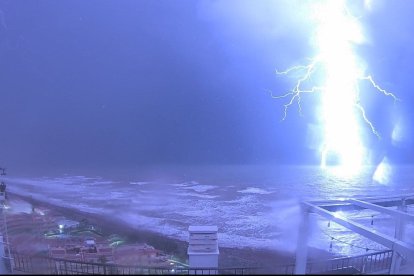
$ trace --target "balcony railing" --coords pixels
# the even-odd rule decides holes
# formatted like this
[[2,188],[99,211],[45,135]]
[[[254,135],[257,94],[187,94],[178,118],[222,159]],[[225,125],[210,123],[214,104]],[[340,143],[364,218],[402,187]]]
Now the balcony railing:
[[167,274],[172,275],[194,274],[201,275],[220,275],[225,274],[244,275],[257,274],[258,269],[256,268],[239,267],[235,268],[220,268],[216,269],[208,268],[190,268],[156,267],[130,266],[105,263],[91,263],[80,261],[45,257],[29,256],[16,253],[12,253],[14,271],[38,274],[53,274],[66,275],[70,274],[105,275],[113,275],[152,274],[163,275]]
[[348,272],[352,274],[361,274],[373,273],[387,269],[389,269],[391,265],[392,255],[392,250],[388,250],[375,253],[367,254],[351,257],[338,258],[330,260],[327,262],[319,262],[309,263],[307,270],[307,274],[320,273],[343,273]]
[[[16,253],[12,253],[14,271],[37,274],[55,274],[66,275],[70,274],[105,275],[117,274],[126,275],[136,274],[187,275],[220,275],[224,274],[229,275],[260,274],[264,273],[269,274],[280,274],[289,275],[294,274],[295,268],[294,264],[276,266],[276,267],[261,268],[247,267],[220,268],[216,269],[208,268],[188,268],[154,267],[129,266],[106,263],[90,263],[81,261],[44,257],[29,256]],[[337,258],[321,262],[314,262],[308,263],[306,274],[362,274],[373,273],[386,270],[390,268],[392,256],[392,250],[351,257]]]
[[[392,255],[393,254],[391,250],[390,250],[350,257],[344,257],[318,262],[311,262],[307,264],[306,274],[364,274],[373,273],[385,270],[389,270],[391,265]],[[291,275],[294,274],[295,268],[295,264],[290,264],[288,265],[282,265],[266,269],[266,272],[277,274]]]

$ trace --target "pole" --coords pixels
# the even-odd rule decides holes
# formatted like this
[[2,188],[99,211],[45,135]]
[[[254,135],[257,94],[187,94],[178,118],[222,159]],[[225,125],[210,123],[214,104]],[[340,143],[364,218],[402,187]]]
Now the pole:
[[307,254],[308,245],[307,245],[309,233],[308,231],[309,229],[309,212],[307,207],[302,204],[301,205],[301,219],[297,244],[296,250],[295,273],[296,274],[306,274]]
[[[389,274],[398,274],[399,272],[400,267],[402,259],[402,257],[399,252],[393,249],[393,253],[392,258]],[[396,222],[395,231],[395,235],[394,235],[397,240],[402,240],[404,236],[406,223],[404,219],[400,217],[398,217]],[[403,198],[400,205],[397,206],[398,210],[403,212],[407,212],[407,208],[405,198]]]

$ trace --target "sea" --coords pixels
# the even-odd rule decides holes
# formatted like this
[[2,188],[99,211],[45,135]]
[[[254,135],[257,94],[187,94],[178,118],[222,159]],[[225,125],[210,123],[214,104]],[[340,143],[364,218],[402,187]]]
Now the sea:
[[[31,173],[23,175],[8,175],[5,179],[9,191],[61,206],[112,217],[115,223],[120,220],[138,229],[144,229],[182,240],[188,240],[188,226],[193,225],[217,225],[219,230],[219,246],[238,248],[248,247],[258,249],[269,249],[293,253],[296,248],[300,219],[300,202],[302,201],[414,194],[414,165],[365,167],[357,173],[349,174],[316,166],[244,165],[229,165],[209,166],[160,166],[97,170],[79,170]],[[340,255],[347,256],[369,253],[384,250],[382,246],[319,216],[312,214],[309,229],[309,245],[313,247]],[[345,212],[341,214],[377,231],[393,237],[395,223],[390,217],[366,210]],[[30,212],[30,207],[16,204],[14,212]],[[405,239],[412,239],[413,225],[408,224]],[[414,211],[409,205],[408,212]]]

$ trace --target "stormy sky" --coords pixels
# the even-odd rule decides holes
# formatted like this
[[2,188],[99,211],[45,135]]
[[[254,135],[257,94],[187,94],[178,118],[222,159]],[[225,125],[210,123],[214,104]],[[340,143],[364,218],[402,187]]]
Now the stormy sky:
[[[282,122],[284,101],[271,99],[268,90],[280,95],[290,88],[292,83],[275,75],[275,71],[305,61],[313,52],[310,42],[312,27],[306,19],[306,1],[167,0],[105,1],[88,0],[36,1],[2,0],[0,4],[0,116],[1,120],[0,161],[3,166],[111,166],[159,164],[319,164],[319,155],[309,144],[309,128],[313,123],[314,101],[310,96],[303,100],[305,115],[300,117],[295,106]],[[378,83],[402,99],[396,108],[390,100],[372,92],[365,99],[368,114],[382,135],[382,139],[370,138],[370,147],[379,155],[386,155],[394,162],[414,162],[412,135],[414,99],[412,91],[414,52],[413,42],[414,24],[411,13],[414,3],[402,0],[372,1],[371,11],[360,17],[368,42],[356,49]],[[393,141],[392,132],[398,122],[403,131],[398,142]]]

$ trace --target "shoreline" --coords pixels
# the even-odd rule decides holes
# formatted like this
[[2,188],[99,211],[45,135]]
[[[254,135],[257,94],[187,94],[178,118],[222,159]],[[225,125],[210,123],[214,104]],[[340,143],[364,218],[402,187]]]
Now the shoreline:
[[[188,242],[184,241],[155,232],[136,228],[123,221],[106,216],[103,214],[91,213],[67,207],[55,205],[50,203],[35,199],[30,196],[9,192],[9,198],[22,200],[36,207],[44,207],[69,219],[80,221],[85,218],[91,223],[100,228],[105,236],[116,234],[126,237],[128,243],[145,243],[176,257],[182,262],[187,263],[188,258],[187,253]],[[255,267],[270,268],[276,266],[294,264],[295,260],[295,254],[286,252],[274,250],[245,247],[240,248],[226,247],[219,246],[220,253],[219,258],[219,267]],[[308,247],[308,261],[328,259],[334,258],[339,256],[330,252],[310,247]]]

